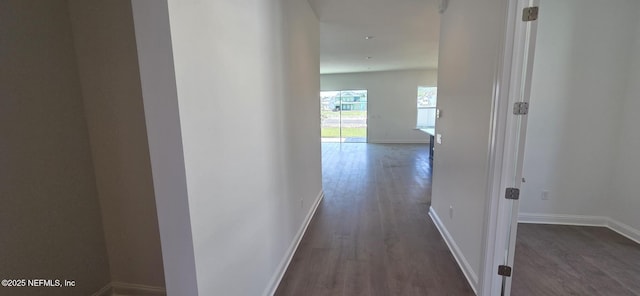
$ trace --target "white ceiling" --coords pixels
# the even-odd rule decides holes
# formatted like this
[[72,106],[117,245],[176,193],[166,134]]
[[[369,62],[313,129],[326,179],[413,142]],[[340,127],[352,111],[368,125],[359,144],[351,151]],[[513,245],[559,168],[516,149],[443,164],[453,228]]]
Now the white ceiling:
[[[413,69],[437,69],[437,62],[440,18],[438,12],[438,0],[308,0],[320,21],[321,67],[321,74]],[[365,40],[365,36],[374,36],[373,40]]]

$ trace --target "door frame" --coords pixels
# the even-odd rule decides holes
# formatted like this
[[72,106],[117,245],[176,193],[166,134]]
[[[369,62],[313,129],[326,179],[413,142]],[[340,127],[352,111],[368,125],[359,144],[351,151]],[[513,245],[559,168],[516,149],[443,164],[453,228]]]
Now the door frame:
[[[515,239],[517,231],[517,216],[518,200],[504,199],[506,187],[520,188],[526,131],[527,116],[513,115],[513,107],[515,102],[529,102],[532,70],[537,28],[537,21],[527,22],[522,21],[523,8],[533,6],[539,6],[539,0],[508,0],[505,30],[499,63],[494,80],[493,102],[491,116],[491,128],[489,148],[489,164],[486,196],[488,200],[486,210],[479,296],[510,295],[511,279],[498,275],[498,265],[513,266]],[[501,294],[504,284],[505,294]],[[505,253],[509,247],[509,253]]]

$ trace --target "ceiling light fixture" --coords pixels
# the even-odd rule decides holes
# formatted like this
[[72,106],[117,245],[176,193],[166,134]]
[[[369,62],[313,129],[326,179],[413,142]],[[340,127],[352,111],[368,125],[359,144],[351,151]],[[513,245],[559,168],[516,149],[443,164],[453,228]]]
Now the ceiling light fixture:
[[374,38],[374,36],[367,36],[366,35],[365,40],[370,40]]

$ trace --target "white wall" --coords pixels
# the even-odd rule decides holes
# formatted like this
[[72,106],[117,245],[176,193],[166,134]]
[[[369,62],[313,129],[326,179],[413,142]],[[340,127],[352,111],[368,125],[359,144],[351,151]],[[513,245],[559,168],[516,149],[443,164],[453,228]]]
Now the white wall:
[[[638,2],[633,0],[604,1],[600,0],[570,0],[562,1],[542,0],[533,76],[531,101],[523,175],[526,179],[524,183],[520,209],[521,213],[564,215],[606,216],[606,208],[612,203],[615,193],[611,188],[620,134],[625,138],[637,133],[630,130],[621,133],[618,129],[628,72],[629,57],[637,22]],[[549,200],[541,200],[542,190],[550,191]]]
[[[442,117],[437,120],[436,132],[442,134],[442,144],[435,147],[432,199],[432,210],[441,220],[443,230],[450,235],[449,243],[456,246],[458,253],[454,253],[462,263],[463,267],[473,286],[477,286],[477,278],[480,274],[483,243],[483,228],[485,217],[489,138],[494,79],[504,32],[505,0],[476,1],[470,0],[450,1],[448,10],[441,17],[441,25],[438,76],[438,108],[442,110]],[[453,216],[449,214],[449,206],[453,207]]]
[[130,1],[69,0],[69,7],[83,95],[85,113],[88,125],[107,246],[112,281],[164,287],[164,279],[156,210],[151,172],[135,39]]
[[[163,1],[134,1],[134,12],[148,131],[165,266],[167,271],[167,260],[176,261],[182,250],[188,257],[188,240],[181,247],[175,242],[180,234],[172,229],[172,224],[191,231],[194,260],[175,268],[192,274],[190,263],[195,262],[198,295],[261,295],[270,291],[278,278],[281,265],[288,257],[288,251],[321,189],[319,89],[319,27],[315,16],[305,0],[237,1],[216,1],[177,0],[168,2],[171,46],[166,46],[169,37],[168,26],[163,20]],[[188,210],[179,207],[180,215],[166,211],[172,202],[181,207],[187,203],[183,192],[168,192],[174,188],[158,186],[161,180],[177,180],[166,174],[172,167],[179,168],[183,156],[188,196]],[[194,295],[193,282],[182,280],[180,273],[167,274],[167,289],[170,295]],[[174,64],[180,122],[175,122],[176,114],[171,86],[160,92],[155,89],[172,83],[170,77],[158,74],[164,70],[173,73]],[[164,126],[168,133],[166,141],[161,137],[159,126]],[[174,63],[168,63],[167,53],[172,46]],[[161,145],[173,143],[172,149],[164,149]],[[190,217],[189,223],[181,219],[185,214]],[[175,159],[174,164],[167,163],[166,158]],[[182,148],[175,141],[177,136],[181,140]]]
[[[619,148],[617,151],[617,160],[614,174],[613,191],[612,189],[613,197],[610,203],[611,208],[608,215],[613,218],[633,228],[640,236],[640,192],[638,189],[638,182],[640,179],[640,133],[637,131],[640,126],[640,116],[638,116],[638,110],[640,110],[640,20],[635,26],[635,40],[631,53],[630,59],[627,60],[631,66],[627,82],[626,95],[622,104],[623,111],[619,135],[620,133]],[[640,11],[640,7],[636,7],[635,12]]]
[[142,91],[156,204],[167,295],[198,295],[192,234],[188,200],[180,123],[168,10],[167,0],[137,0],[131,2],[134,22]]
[[72,288],[18,288],[0,287],[0,295],[91,295],[109,282],[109,268],[90,146],[74,52],[71,26],[66,1],[8,0],[0,2],[0,34],[2,38],[0,51],[0,157],[0,279],[68,279],[76,281],[77,286]]
[[428,136],[422,132],[416,130],[417,102],[417,86],[437,86],[437,70],[407,70],[405,71],[393,71],[321,75],[321,87],[322,91],[345,90],[364,89],[368,91],[368,142],[373,143],[423,143],[428,142]]

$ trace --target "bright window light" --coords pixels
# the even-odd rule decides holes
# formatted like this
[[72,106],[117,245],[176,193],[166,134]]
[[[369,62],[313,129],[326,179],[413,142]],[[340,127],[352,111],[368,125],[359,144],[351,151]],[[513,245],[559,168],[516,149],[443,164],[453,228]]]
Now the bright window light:
[[435,127],[436,112],[437,98],[437,87],[431,87],[419,86],[417,90],[417,120],[416,127],[421,128],[431,127]]

